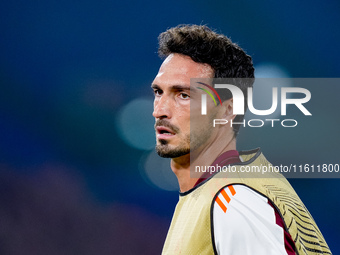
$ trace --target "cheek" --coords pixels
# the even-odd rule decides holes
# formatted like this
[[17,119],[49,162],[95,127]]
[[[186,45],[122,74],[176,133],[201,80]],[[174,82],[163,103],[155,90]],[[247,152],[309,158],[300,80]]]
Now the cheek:
[[190,118],[190,104],[186,104],[182,103],[183,104],[176,104],[172,105],[172,109],[175,115],[180,119],[185,119]]
[[176,118],[176,122],[179,127],[180,127],[182,131],[189,132],[190,130],[190,110],[188,106],[188,108],[181,106],[183,107],[176,107],[174,110]]

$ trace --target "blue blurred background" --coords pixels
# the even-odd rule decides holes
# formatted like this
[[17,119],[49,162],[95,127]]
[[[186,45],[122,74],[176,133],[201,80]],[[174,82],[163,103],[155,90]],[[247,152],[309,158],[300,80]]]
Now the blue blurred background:
[[[0,254],[159,254],[178,198],[176,179],[171,172],[168,160],[160,159],[153,151],[154,143],[151,84],[161,62],[157,55],[157,36],[169,27],[184,23],[206,24],[229,36],[253,57],[257,75],[264,77],[339,77],[340,5],[339,1],[277,1],[267,2],[245,0],[227,1],[176,0],[172,1],[63,1],[33,1],[13,0],[0,2],[0,227]],[[321,86],[310,88],[313,97],[308,107],[314,116],[294,130],[281,129],[241,130],[238,150],[262,147],[267,158],[275,164],[306,163],[339,163],[339,86],[333,86],[327,90]],[[340,179],[291,179],[292,184],[314,217],[334,254],[340,254],[338,242],[340,227],[338,190]]]

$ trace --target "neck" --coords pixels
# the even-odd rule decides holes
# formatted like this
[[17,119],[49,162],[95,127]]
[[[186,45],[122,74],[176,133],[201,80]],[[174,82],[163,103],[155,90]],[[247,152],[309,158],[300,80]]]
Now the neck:
[[233,135],[224,137],[222,136],[218,136],[209,143],[204,145],[204,148],[200,148],[195,151],[177,158],[173,158],[171,161],[171,169],[175,174],[179,182],[180,192],[185,192],[193,188],[200,176],[191,176],[195,174],[190,172],[190,166],[210,166],[218,156],[227,151],[232,150],[236,150],[236,140]]

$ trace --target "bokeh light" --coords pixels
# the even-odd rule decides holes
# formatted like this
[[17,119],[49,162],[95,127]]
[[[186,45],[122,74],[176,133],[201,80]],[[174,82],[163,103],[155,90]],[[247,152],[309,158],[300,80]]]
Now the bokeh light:
[[127,104],[123,106],[117,115],[117,128],[121,138],[128,144],[133,147],[138,149],[145,150],[151,150],[154,146],[155,142],[154,123],[154,119],[152,115],[153,108],[153,104],[152,100],[144,98],[138,98],[131,101]]
[[164,190],[171,191],[179,190],[178,182],[176,176],[172,171],[170,167],[170,159],[165,159],[158,156],[156,152],[153,151],[146,156],[146,157],[141,159],[141,165],[144,166],[144,174],[147,179],[154,185],[159,188]]
[[287,70],[283,67],[275,63],[265,62],[257,65],[255,65],[255,77],[258,78],[289,78],[290,76]]
[[[289,79],[285,79],[290,77],[289,73],[281,66],[277,64],[273,63],[261,63],[255,67],[255,75],[256,79],[253,88],[253,104],[255,109],[261,110],[265,110],[269,109],[272,105],[272,98],[273,88],[276,87],[278,94],[278,99],[279,99],[281,94],[280,92],[282,87],[289,87],[294,86]],[[278,107],[272,114],[263,116],[254,115],[248,110],[245,116],[246,119],[277,119],[280,115],[281,111],[279,106],[280,100],[278,102]],[[271,121],[264,121],[264,125],[271,125]]]

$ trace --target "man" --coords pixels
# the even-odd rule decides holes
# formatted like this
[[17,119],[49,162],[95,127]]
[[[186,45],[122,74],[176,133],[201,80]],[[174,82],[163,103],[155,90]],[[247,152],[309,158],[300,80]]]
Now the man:
[[206,174],[195,178],[190,175],[190,166],[222,166],[232,165],[238,170],[243,166],[261,165],[270,167],[269,163],[259,150],[238,153],[236,149],[236,137],[239,126],[219,125],[212,129],[212,119],[223,119],[240,123],[243,119],[242,115],[233,116],[233,99],[230,94],[221,95],[220,105],[216,106],[211,102],[207,102],[208,117],[197,113],[194,103],[199,101],[204,87],[212,89],[207,82],[190,83],[191,78],[209,79],[214,78],[249,78],[235,83],[246,94],[247,88],[252,86],[254,70],[251,58],[237,45],[233,43],[225,36],[214,32],[205,26],[185,25],[170,29],[159,35],[159,54],[165,58],[152,84],[155,96],[154,103],[154,111],[157,146],[156,150],[160,156],[171,158],[171,168],[177,177],[180,188],[180,199],[176,208],[163,250],[163,254],[239,254],[243,255],[254,254],[331,254],[323,237],[310,214],[285,178],[275,173],[269,178],[247,178],[243,176],[224,176],[219,173],[212,175]]

